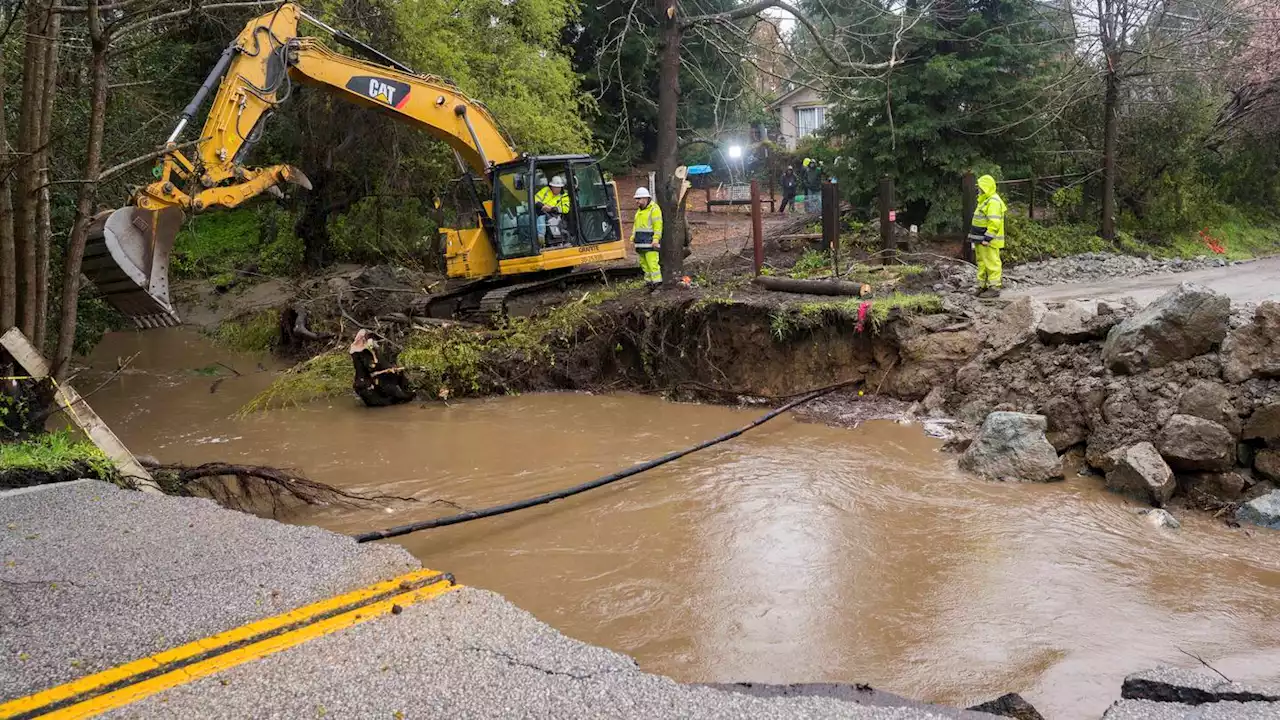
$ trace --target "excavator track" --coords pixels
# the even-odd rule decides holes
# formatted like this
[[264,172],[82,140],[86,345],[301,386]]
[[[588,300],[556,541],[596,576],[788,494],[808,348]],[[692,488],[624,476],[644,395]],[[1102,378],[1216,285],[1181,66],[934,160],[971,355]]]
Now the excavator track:
[[492,320],[508,315],[508,303],[516,298],[552,289],[559,290],[573,286],[597,282],[608,282],[636,277],[642,274],[641,268],[630,266],[611,266],[562,272],[521,283],[510,284],[511,278],[488,278],[471,282],[433,296],[428,300],[427,313],[430,317],[478,320]]
[[515,298],[551,289],[562,290],[572,286],[596,282],[607,282],[640,276],[643,272],[639,267],[629,266],[595,268],[587,270],[576,270],[564,275],[508,286],[487,292],[481,297],[479,312],[487,318],[505,317],[508,313],[508,303]]

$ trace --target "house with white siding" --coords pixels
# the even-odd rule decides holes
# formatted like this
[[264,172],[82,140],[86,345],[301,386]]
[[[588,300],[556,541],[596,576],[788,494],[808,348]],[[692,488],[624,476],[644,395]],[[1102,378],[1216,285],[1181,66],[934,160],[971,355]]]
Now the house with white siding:
[[768,107],[778,115],[780,132],[779,142],[789,150],[794,150],[799,140],[820,130],[825,125],[828,103],[821,93],[810,87],[800,86],[782,96]]

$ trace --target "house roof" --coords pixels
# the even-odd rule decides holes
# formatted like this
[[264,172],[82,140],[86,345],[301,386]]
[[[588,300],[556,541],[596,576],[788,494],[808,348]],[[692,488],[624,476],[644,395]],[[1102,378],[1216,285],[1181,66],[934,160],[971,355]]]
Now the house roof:
[[794,97],[806,91],[814,90],[813,91],[821,94],[821,91],[806,85],[800,85],[792,90],[784,94],[768,105],[768,109],[776,109]]

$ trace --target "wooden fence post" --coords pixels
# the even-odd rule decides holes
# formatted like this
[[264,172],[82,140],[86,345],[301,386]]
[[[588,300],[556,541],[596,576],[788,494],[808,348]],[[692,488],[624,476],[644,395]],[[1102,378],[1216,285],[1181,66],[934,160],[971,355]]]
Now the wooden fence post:
[[1035,220],[1036,188],[1037,190],[1038,179],[1034,170],[1031,175],[1030,183],[1029,198],[1028,218],[1031,222]]
[[823,239],[832,253],[833,277],[840,277],[839,246],[840,239],[839,230],[839,204],[838,187],[835,178],[831,178],[822,184],[822,227]]
[[753,253],[754,275],[760,276],[763,264],[763,237],[762,224],[761,201],[758,180],[752,180],[750,184],[751,211],[753,246]]
[[880,179],[879,196],[879,209],[882,255],[882,264],[886,264],[895,247],[894,240],[894,228],[896,221],[894,210],[894,184],[892,178],[886,175]]

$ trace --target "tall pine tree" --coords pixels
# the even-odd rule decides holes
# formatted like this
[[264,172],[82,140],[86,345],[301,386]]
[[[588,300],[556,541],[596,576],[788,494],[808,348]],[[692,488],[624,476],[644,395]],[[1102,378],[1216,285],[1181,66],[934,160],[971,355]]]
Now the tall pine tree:
[[968,170],[998,172],[1006,178],[1030,173],[1040,128],[1052,121],[1049,80],[1053,66],[1071,51],[1054,21],[1058,16],[1050,7],[1032,0],[972,0],[968,3],[940,2],[906,32],[897,49],[904,62],[895,67],[884,82],[835,83],[833,95],[844,98],[828,114],[828,132],[841,140],[840,154],[852,160],[838,168],[846,187],[860,207],[869,207],[880,177],[886,174],[895,180],[898,204],[907,222],[936,227],[950,225],[959,213],[961,175]]

